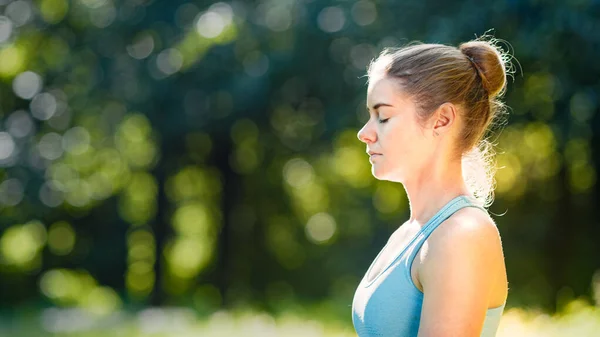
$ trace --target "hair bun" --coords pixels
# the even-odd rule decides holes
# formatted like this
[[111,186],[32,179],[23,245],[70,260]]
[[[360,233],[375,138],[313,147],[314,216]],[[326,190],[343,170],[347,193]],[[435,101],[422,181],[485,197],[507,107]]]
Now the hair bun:
[[459,50],[468,58],[472,61],[476,67],[482,80],[483,85],[487,92],[489,97],[492,98],[501,94],[504,92],[506,85],[506,67],[504,63],[501,51],[491,43],[486,41],[476,40],[463,43],[459,46]]

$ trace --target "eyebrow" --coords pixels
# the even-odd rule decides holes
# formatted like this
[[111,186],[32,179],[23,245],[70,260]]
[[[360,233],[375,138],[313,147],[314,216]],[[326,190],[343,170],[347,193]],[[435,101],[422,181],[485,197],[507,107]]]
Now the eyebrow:
[[[392,107],[393,107],[392,105],[385,103],[379,103],[375,104],[372,108],[373,110],[377,110],[379,108],[383,106]],[[368,105],[367,108],[369,108]]]

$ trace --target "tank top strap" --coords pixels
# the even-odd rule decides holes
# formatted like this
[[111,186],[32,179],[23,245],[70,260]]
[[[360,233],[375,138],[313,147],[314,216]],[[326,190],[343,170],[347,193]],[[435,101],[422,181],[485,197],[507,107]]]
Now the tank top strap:
[[412,265],[412,261],[423,244],[424,242],[439,225],[460,209],[467,207],[475,207],[480,209],[487,213],[487,210],[476,202],[474,198],[465,195],[461,195],[451,200],[436,213],[423,227],[409,247],[408,254],[409,252],[408,258],[409,266]]

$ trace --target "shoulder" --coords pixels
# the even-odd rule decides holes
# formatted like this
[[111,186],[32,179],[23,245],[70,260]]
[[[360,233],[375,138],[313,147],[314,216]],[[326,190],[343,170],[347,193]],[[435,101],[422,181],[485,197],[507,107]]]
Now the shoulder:
[[445,221],[440,224],[438,228],[431,234],[429,242],[432,248],[447,249],[451,248],[456,249],[483,249],[496,248],[501,243],[500,234],[494,220],[485,212],[480,209],[472,207],[465,207],[456,212]]
[[[503,259],[499,233],[495,224],[488,214],[480,209],[469,207],[458,211],[436,228],[427,240],[428,252],[419,270],[419,276],[423,289],[424,297],[419,336],[454,336],[459,335],[480,336],[488,308],[495,305],[499,296],[496,292],[503,265]],[[438,322],[444,322],[443,326]]]
[[[497,226],[491,217],[480,209],[467,207],[458,211],[439,225],[427,240],[428,246],[427,253],[423,258],[421,269],[423,275],[432,274],[439,276],[440,272],[449,272],[448,268],[458,271],[462,269],[465,275],[484,274],[494,265],[503,263],[503,256],[501,240]],[[477,270],[478,266],[484,266],[489,267]]]

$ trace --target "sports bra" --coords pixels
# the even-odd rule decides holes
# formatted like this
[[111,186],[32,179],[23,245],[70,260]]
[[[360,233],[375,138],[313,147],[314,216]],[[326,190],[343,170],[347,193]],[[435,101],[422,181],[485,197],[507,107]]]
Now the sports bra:
[[[451,200],[438,211],[417,233],[396,258],[377,275],[372,280],[368,280],[369,273],[387,246],[387,243],[372,263],[358,286],[353,299],[352,308],[352,319],[354,327],[359,337],[373,337],[378,336],[393,337],[417,337],[423,301],[423,294],[414,284],[411,277],[411,267],[415,256],[424,242],[439,225],[457,211],[465,207],[477,207],[487,212],[484,208],[475,203],[469,196],[461,195]],[[506,302],[500,306],[487,310],[481,337],[495,337]]]

